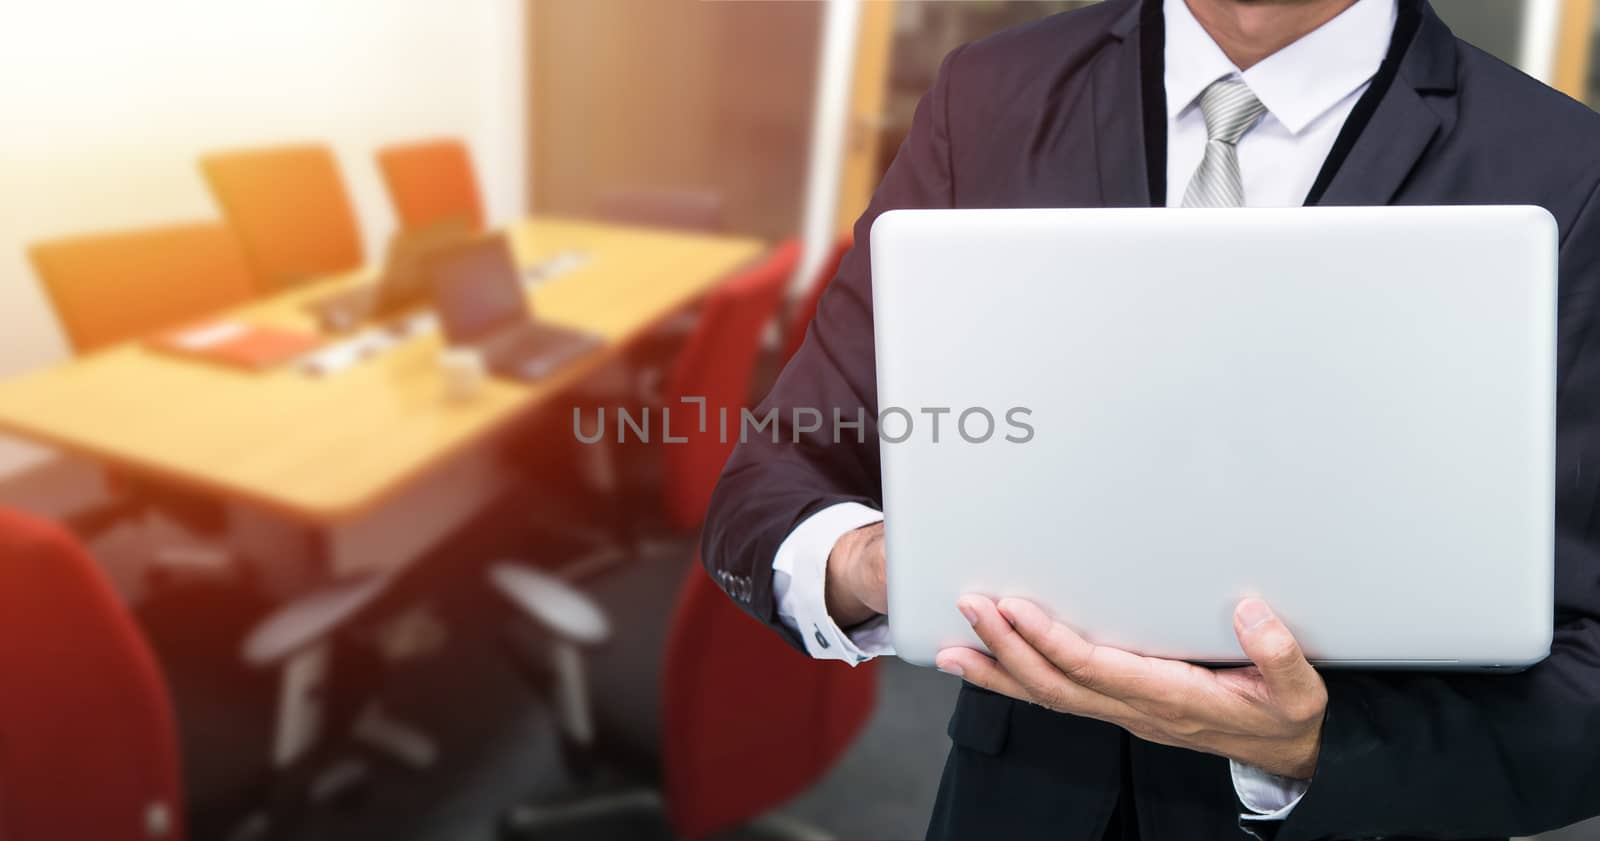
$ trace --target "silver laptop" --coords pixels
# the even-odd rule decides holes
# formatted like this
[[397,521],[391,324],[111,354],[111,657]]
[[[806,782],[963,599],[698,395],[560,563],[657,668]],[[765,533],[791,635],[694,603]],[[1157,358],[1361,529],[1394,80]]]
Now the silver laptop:
[[954,606],[963,592],[1029,597],[1093,641],[1156,656],[1216,664],[1243,661],[1231,624],[1232,608],[1246,594],[1266,598],[1320,665],[1417,668],[1519,668],[1548,654],[1553,614],[1554,388],[1557,244],[1556,222],[1540,208],[1511,206],[1198,210],[914,210],[885,213],[872,230],[872,267],[891,632],[900,656],[927,665],[944,645],[981,646]]

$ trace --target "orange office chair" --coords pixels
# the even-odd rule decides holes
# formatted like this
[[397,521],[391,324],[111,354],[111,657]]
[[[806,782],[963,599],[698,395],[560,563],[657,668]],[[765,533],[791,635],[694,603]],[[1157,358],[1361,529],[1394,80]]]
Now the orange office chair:
[[419,229],[451,219],[465,220],[475,230],[482,230],[485,221],[479,187],[469,150],[462,142],[455,140],[435,140],[386,147],[378,152],[377,159],[388,192],[401,226],[406,229]]
[[815,315],[822,296],[837,273],[844,257],[854,245],[853,235],[847,233],[836,242],[818,270],[811,284],[795,302],[787,320],[783,338],[785,345],[779,364],[784,364],[797,352]]
[[190,223],[141,230],[74,237],[36,244],[29,249],[29,256],[66,335],[77,353],[87,353],[101,347],[191,322],[248,301],[254,295],[254,283],[237,240],[229,228],[217,223]]
[[331,151],[323,145],[296,145],[215,154],[204,157],[199,166],[226,220],[238,236],[261,293],[272,294],[324,276],[358,268],[363,260],[363,248],[351,202]]
[[0,697],[0,837],[8,841],[183,841],[185,830],[178,734],[170,698],[155,656],[98,566],[66,532],[44,521],[0,509],[0,671],[5,688]]
[[[201,319],[250,300],[255,286],[234,232],[219,223],[189,223],[131,231],[74,237],[35,244],[28,253],[66,336],[80,354]],[[114,496],[62,513],[78,535],[92,536],[157,509],[175,516],[193,531],[220,529],[221,511],[152,484],[114,475],[108,477]],[[190,547],[162,547],[160,571],[183,567],[216,568],[216,554]]]

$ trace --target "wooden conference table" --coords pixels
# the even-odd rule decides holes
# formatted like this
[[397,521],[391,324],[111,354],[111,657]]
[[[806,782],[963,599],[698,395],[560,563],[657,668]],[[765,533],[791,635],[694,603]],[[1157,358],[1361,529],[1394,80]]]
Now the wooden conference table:
[[[437,330],[421,333],[345,368],[317,377],[290,365],[255,374],[173,357],[134,341],[0,383],[0,430],[229,503],[230,541],[257,558],[313,553],[336,574],[392,568],[415,556],[470,517],[505,485],[504,467],[482,454],[498,436],[618,355],[630,341],[689,306],[721,280],[762,253],[763,243],[750,238],[710,236],[534,216],[505,230],[519,262],[527,267],[560,255],[575,256],[561,273],[530,289],[529,298],[538,317],[592,331],[605,339],[605,348],[536,385],[493,380],[471,400],[452,400],[446,395]],[[304,305],[344,286],[371,280],[371,270],[333,278],[250,304],[225,317],[235,321],[316,329]]]

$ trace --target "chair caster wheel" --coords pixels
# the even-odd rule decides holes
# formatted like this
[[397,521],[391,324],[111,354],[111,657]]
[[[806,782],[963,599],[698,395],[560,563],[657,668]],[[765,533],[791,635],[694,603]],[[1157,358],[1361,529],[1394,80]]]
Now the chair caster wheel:
[[531,841],[536,838],[543,821],[544,811],[526,804],[520,804],[510,808],[501,816],[497,834],[498,841]]

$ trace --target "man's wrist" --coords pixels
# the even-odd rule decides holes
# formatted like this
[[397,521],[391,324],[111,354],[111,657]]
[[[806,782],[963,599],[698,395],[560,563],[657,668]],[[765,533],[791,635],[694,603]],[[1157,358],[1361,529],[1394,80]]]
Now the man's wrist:
[[1321,728],[1319,726],[1308,735],[1295,740],[1289,748],[1276,755],[1258,759],[1240,758],[1234,759],[1261,769],[1284,779],[1300,782],[1312,781],[1320,754]]
[[1298,759],[1284,776],[1299,781],[1308,782],[1313,778],[1320,754],[1321,730],[1320,725],[1313,732],[1301,750]]
[[873,523],[842,534],[829,554],[825,571],[824,597],[828,614],[839,627],[846,630],[871,620],[880,614],[859,598],[857,580],[860,550]]
[[827,610],[827,567],[830,554],[843,536],[862,526],[882,522],[883,513],[856,502],[843,502],[834,504],[813,513],[800,522],[781,543],[773,558],[772,591],[778,622],[802,641],[808,654],[817,659],[835,659],[854,664],[894,652],[885,616],[852,625],[847,633]]

